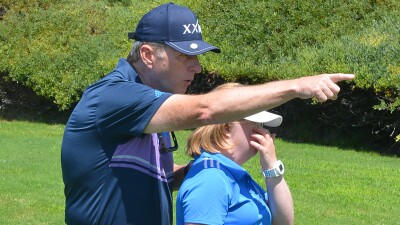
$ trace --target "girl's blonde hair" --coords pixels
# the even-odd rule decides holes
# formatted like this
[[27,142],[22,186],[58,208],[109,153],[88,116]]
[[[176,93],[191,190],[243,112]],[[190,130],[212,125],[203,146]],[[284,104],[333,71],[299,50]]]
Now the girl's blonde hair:
[[[201,149],[207,152],[212,153],[219,153],[221,149],[226,149],[230,148],[234,145],[228,141],[227,137],[225,132],[230,129],[230,126],[232,126],[232,122],[228,123],[220,124],[213,124],[200,127],[194,130],[188,138],[187,145],[187,154],[193,157],[197,156],[201,154]],[[227,83],[217,87],[213,90],[230,89],[236,87],[243,86],[238,83]]]

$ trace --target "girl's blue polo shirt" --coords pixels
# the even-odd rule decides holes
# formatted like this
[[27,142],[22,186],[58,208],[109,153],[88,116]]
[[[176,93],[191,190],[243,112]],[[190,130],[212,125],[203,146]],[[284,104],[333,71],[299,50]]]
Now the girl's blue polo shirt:
[[247,171],[230,159],[219,153],[213,154],[203,152],[195,161],[178,192],[176,204],[176,219],[177,225],[182,225],[186,223],[194,223],[215,225],[224,224],[240,225],[251,224],[271,224],[271,214],[269,208],[266,203],[267,195],[265,191],[252,179]]

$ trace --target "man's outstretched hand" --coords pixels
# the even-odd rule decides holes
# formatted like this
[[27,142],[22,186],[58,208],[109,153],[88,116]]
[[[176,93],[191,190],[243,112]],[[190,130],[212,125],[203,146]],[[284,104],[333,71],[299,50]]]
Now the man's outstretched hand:
[[318,75],[299,78],[297,81],[298,83],[298,89],[299,97],[303,99],[316,98],[319,102],[323,102],[329,99],[336,100],[339,92],[341,88],[336,84],[341,81],[350,80],[354,79],[354,74],[347,74],[338,73],[334,74],[324,74]]

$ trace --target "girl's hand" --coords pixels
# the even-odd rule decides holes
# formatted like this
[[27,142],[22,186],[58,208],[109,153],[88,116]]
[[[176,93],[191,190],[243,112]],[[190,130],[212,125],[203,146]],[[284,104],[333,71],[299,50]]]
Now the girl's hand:
[[262,169],[271,169],[277,160],[275,149],[274,139],[276,134],[271,134],[268,129],[266,129],[261,127],[257,127],[253,129],[254,133],[250,135],[254,140],[255,141],[250,141],[251,146],[252,146],[259,152],[260,156],[260,162]]

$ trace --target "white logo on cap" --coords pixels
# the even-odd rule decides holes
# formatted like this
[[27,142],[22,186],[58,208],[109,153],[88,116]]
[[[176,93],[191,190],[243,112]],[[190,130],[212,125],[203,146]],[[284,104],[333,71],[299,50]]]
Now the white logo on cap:
[[190,48],[195,49],[199,48],[197,47],[199,46],[195,43],[192,43],[190,46]]
[[202,33],[200,25],[197,19],[196,24],[184,24],[183,26],[185,30],[184,30],[183,34],[187,34],[186,33],[192,34],[196,32],[197,33]]

